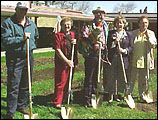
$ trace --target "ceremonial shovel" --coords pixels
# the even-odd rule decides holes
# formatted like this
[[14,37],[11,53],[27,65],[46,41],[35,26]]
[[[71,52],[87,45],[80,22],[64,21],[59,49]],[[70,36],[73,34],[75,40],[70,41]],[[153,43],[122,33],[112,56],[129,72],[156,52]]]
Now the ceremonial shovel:
[[[30,65],[29,52],[29,39],[28,37],[26,42],[28,43],[26,43],[27,51],[27,65],[28,69],[27,67],[28,73],[28,78],[29,92],[29,106],[30,112],[29,116],[28,114],[24,114],[24,119],[38,119],[38,114],[37,113],[35,114],[32,113],[32,102],[31,89],[31,78],[30,69]],[[30,33],[25,33],[28,34],[32,34]]]
[[150,58],[149,54],[150,56],[148,47],[147,45],[147,59],[146,63],[147,61],[147,66],[146,70],[147,70],[146,82],[147,88],[145,92],[143,94],[143,99],[148,103],[152,103],[153,101],[153,96],[151,91],[149,91],[149,82],[153,81],[152,80],[152,78],[150,78],[149,69],[150,71],[149,67],[150,69],[149,64],[149,56]]
[[98,65],[98,76],[97,81],[98,79],[97,84],[96,96],[95,94],[92,94],[92,100],[91,98],[92,107],[96,109],[97,108],[101,106],[103,99],[103,95],[100,94],[100,92],[101,92],[103,88],[100,80],[100,74],[101,70],[100,72],[101,62],[101,51],[102,43],[100,42],[98,42],[99,46],[99,50]]
[[[125,88],[126,86],[125,93],[125,97],[124,98],[128,105],[131,109],[135,109],[135,103],[131,95],[130,93],[129,95],[129,86],[127,82],[127,77],[125,71],[123,60],[122,55],[120,52],[121,65],[122,63],[121,67],[122,65],[123,72],[125,83]],[[118,48],[120,48],[120,44],[118,41]]]
[[[71,66],[70,71],[69,78],[69,82],[68,95],[68,102],[66,107],[61,107],[61,115],[63,119],[72,119],[73,118],[74,110],[72,108],[71,109],[69,105],[70,101],[71,85],[72,77],[72,72],[73,68]],[[74,55],[74,43],[72,47],[72,52],[71,61],[73,61]]]

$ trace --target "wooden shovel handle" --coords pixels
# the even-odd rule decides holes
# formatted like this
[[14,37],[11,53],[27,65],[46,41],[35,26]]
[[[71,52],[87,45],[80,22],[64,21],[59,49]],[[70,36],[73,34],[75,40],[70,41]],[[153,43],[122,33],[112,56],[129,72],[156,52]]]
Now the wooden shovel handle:
[[[70,67],[69,81],[68,95],[68,105],[70,102],[70,97],[71,85],[72,77],[72,73],[73,67]],[[72,48],[71,61],[73,61],[74,55],[74,49],[75,45],[73,43]]]
[[30,58],[29,53],[29,39],[28,37],[26,41],[27,53],[27,67],[28,79],[29,93],[29,99],[30,113],[30,117],[31,119],[33,114],[32,113],[32,102],[31,89],[31,80],[30,67],[30,60],[29,56]]

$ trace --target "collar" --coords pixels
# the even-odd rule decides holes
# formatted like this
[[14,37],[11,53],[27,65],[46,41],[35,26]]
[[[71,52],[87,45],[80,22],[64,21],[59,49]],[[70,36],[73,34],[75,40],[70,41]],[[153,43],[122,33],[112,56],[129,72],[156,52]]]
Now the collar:
[[[16,14],[14,14],[11,18],[14,23],[17,24],[21,25],[17,19]],[[25,16],[25,26],[31,25],[30,24],[29,19]]]
[[123,35],[124,37],[128,35],[127,34],[125,30],[118,32],[119,33]]

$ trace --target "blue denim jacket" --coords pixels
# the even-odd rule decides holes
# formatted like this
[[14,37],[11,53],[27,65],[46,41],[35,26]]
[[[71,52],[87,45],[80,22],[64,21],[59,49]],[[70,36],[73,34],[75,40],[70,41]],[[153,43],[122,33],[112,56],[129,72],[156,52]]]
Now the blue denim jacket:
[[39,38],[39,35],[38,30],[34,22],[27,17],[26,18],[26,25],[24,27],[18,24],[18,23],[15,13],[14,15],[2,22],[1,27],[1,43],[4,47],[7,53],[13,56],[13,55],[18,54],[25,56],[26,56],[26,39],[24,37],[24,33],[27,32],[31,33],[29,45],[30,52],[31,51],[36,48],[35,41],[35,40]]

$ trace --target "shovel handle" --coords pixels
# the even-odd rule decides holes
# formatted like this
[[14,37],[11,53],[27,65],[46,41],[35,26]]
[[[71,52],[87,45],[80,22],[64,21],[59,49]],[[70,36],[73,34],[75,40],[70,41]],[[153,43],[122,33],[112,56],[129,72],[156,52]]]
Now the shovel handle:
[[98,64],[98,77],[97,75],[98,79],[98,83],[100,83],[100,70],[101,58],[101,50],[102,44],[103,43],[99,42],[99,51]]
[[[70,102],[70,97],[71,85],[72,77],[72,73],[73,67],[70,67],[69,81],[68,95],[68,105]],[[74,55],[74,49],[75,45],[73,43],[72,48],[71,61],[73,61]]]
[[29,99],[30,113],[30,118],[32,118],[32,114],[33,116],[32,111],[32,103],[31,90],[31,80],[30,67],[30,60],[29,56],[30,58],[29,53],[29,39],[28,37],[26,41],[27,53],[27,71],[28,75],[26,76],[28,76],[28,80],[29,92]]
[[[121,53],[119,53],[121,61],[121,65],[123,70],[124,79],[126,84],[127,84],[127,78],[124,66],[123,58]],[[118,47],[120,50],[120,42],[118,42]]]

